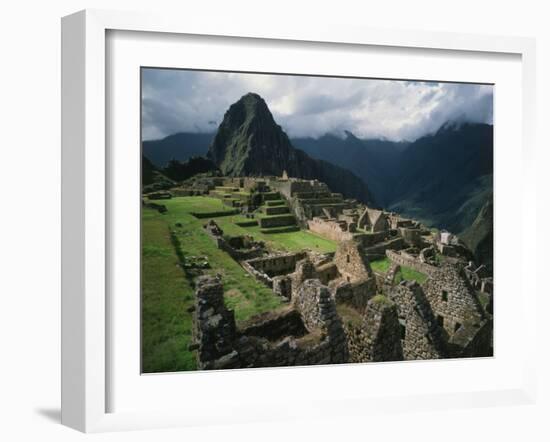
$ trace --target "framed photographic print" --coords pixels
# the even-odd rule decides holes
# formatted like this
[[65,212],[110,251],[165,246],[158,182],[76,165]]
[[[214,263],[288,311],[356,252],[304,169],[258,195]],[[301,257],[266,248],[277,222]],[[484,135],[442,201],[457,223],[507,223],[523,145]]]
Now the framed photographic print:
[[533,281],[523,275],[529,246],[520,241],[533,214],[528,173],[517,187],[512,165],[529,166],[534,88],[533,43],[530,39],[335,28],[329,32],[314,28],[281,30],[237,24],[218,27],[199,20],[182,24],[170,18],[87,10],[63,19],[63,423],[83,431],[186,425],[341,414],[366,414],[370,411],[473,406],[531,402],[534,382],[532,359],[534,324],[521,314],[535,297]]

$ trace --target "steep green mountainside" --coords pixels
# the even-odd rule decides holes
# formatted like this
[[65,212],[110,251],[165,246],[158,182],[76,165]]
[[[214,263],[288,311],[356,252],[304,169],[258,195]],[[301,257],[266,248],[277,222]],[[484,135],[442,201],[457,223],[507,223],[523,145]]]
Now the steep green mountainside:
[[268,175],[281,176],[285,170],[289,176],[307,179],[317,179],[326,183],[333,191],[342,193],[347,197],[355,198],[361,201],[373,204],[374,200],[365,182],[348,170],[324,161],[314,159],[301,150],[294,148],[287,135],[275,121],[264,100],[258,94],[248,93],[231,106],[226,112],[207,154],[210,159],[219,167],[224,175],[235,176],[263,176]]
[[486,265],[492,273],[493,267],[493,201],[492,194],[479,211],[472,225],[459,235],[461,238],[473,252],[477,263]]
[[493,154],[493,126],[484,124],[467,124],[457,125],[447,124],[434,134],[423,137],[411,144],[404,152],[400,160],[399,178],[391,186],[387,205],[389,209],[424,220],[427,224],[448,229],[454,232],[460,232],[470,225],[492,190]]

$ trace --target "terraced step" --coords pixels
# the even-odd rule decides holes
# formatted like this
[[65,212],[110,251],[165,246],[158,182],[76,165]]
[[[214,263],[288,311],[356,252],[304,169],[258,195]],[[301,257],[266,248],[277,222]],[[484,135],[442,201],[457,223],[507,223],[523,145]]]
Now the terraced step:
[[286,207],[286,201],[284,200],[271,200],[265,202],[267,206],[278,206],[285,205]]
[[328,198],[332,197],[332,193],[328,192],[295,192],[292,196],[299,199],[311,199],[324,198]]
[[283,215],[264,216],[259,219],[259,223],[261,228],[267,228],[288,226],[295,225],[296,221],[294,216],[290,214],[281,214]]
[[320,209],[325,208],[344,209],[349,208],[352,206],[348,203],[342,202],[341,203],[337,203],[323,204],[325,203],[317,204],[309,204],[310,207],[314,208],[318,208]]
[[286,233],[295,232],[300,230],[299,227],[294,225],[295,226],[272,227],[274,228],[261,228],[260,231],[262,233],[267,234]]
[[342,203],[344,202],[342,198],[335,197],[332,197],[328,198],[319,198],[299,199],[299,201],[303,204],[331,204]]
[[261,194],[264,202],[265,201],[280,200],[280,193],[278,192],[266,192]]
[[240,227],[250,227],[259,225],[257,220],[248,220],[246,221],[241,221],[235,222],[236,225]]
[[214,190],[216,191],[225,192],[237,192],[241,189],[239,187],[221,186],[216,186]]
[[267,206],[263,206],[261,209],[264,214],[269,215],[273,215],[286,214],[290,212],[288,207],[286,206],[271,206],[273,207]]

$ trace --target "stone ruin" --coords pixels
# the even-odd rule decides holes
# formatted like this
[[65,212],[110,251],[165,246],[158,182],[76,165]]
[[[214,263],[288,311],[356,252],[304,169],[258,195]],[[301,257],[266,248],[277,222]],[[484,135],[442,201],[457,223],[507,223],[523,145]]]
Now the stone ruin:
[[[420,250],[412,246],[398,250],[386,249],[385,254],[392,264],[386,274],[377,274],[370,268],[369,251],[377,244],[366,246],[361,237],[340,242],[334,256],[305,252],[264,255],[239,261],[248,272],[273,290],[285,303],[281,309],[254,317],[241,324],[236,324],[232,312],[227,309],[223,301],[223,288],[220,280],[214,277],[204,277],[198,281],[194,341],[200,368],[208,369],[405,360],[485,356],[492,355],[492,318],[480,305],[475,293],[482,281],[489,283],[482,268],[474,268],[472,263],[465,267],[462,261],[454,258],[442,263],[434,262],[434,244]],[[427,275],[423,285],[413,281],[397,282],[395,277],[402,265]],[[223,231],[211,220],[204,228],[215,238],[223,237]]]
[[203,226],[205,230],[215,242],[218,249],[222,250],[229,254],[235,261],[247,260],[259,257],[266,253],[265,244],[260,241],[255,241],[253,237],[248,235],[236,236],[225,236],[223,231],[214,220],[211,219]]
[[[214,191],[239,193],[244,188],[260,190],[264,210],[279,206],[278,199],[283,198],[299,223],[315,233],[338,242],[336,253],[321,255],[308,251],[293,253],[269,253],[264,244],[249,237],[227,237],[212,219],[205,226],[205,231],[252,276],[273,290],[284,302],[284,307],[237,324],[231,311],[224,305],[222,281],[215,277],[201,277],[197,282],[194,341],[191,349],[196,350],[200,368],[208,369],[276,366],[488,356],[492,356],[492,310],[481,306],[476,293],[482,292],[489,295],[492,308],[492,280],[484,268],[467,262],[458,238],[444,232],[434,234],[419,223],[393,213],[362,206],[333,193],[321,182],[283,177],[221,179]],[[421,273],[427,277],[422,283],[397,278],[403,266]],[[386,257],[391,264],[385,272],[373,271],[369,262]]]
[[347,341],[333,301],[327,289],[315,280],[306,280],[297,291],[293,303],[281,311],[265,314],[239,326],[236,324],[233,312],[225,307],[222,284],[219,278],[204,275],[197,282],[193,343],[189,349],[197,351],[198,369],[225,369],[259,367],[274,367],[298,365],[311,365],[343,363],[348,361]]

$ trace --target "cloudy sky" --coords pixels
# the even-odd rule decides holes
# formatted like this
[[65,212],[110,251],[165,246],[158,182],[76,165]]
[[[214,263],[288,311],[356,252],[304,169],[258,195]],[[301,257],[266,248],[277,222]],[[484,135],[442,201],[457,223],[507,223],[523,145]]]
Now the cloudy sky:
[[290,137],[318,137],[326,133],[342,134],[347,130],[362,138],[385,138],[391,140],[412,140],[436,130],[445,122],[451,120],[493,123],[493,87],[485,85],[387,80],[308,77],[284,75],[251,74],[157,69],[142,69],[142,135],[144,140],[158,139],[177,132],[215,132],[229,106],[248,92],[255,92],[262,96],[267,103],[277,123],[282,126]]

